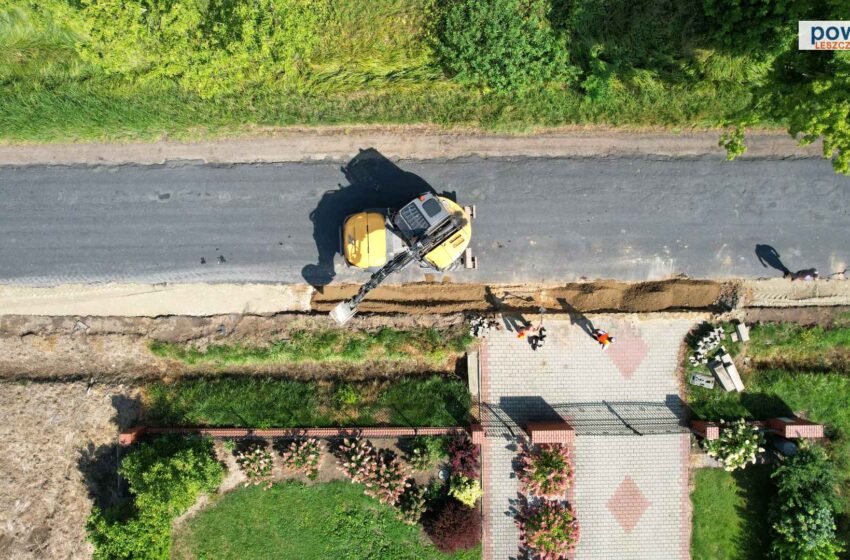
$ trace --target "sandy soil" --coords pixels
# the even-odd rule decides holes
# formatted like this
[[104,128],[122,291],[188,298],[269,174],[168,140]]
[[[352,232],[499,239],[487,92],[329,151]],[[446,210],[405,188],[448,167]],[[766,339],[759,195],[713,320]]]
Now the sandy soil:
[[3,383],[0,387],[0,451],[3,457],[0,480],[0,557],[11,560],[90,558],[91,548],[85,541],[84,524],[94,501],[107,505],[118,490],[115,468],[117,458],[116,443],[119,430],[133,424],[138,412],[137,392],[122,386],[94,386],[89,389],[85,382],[69,383]]
[[[55,164],[82,164],[159,163],[176,159],[226,163],[325,160],[347,161],[361,149],[378,146],[388,157],[400,159],[440,159],[470,156],[495,157],[517,156],[536,157],[651,155],[673,157],[710,155],[725,156],[724,150],[717,145],[720,130],[693,130],[677,133],[661,128],[628,129],[599,126],[578,126],[531,130],[524,134],[495,134],[473,129],[448,129],[431,125],[373,126],[260,128],[245,131],[246,138],[191,142],[160,141],[147,143],[88,143],[29,145],[0,145],[0,165]],[[800,146],[782,130],[749,130],[747,139],[748,151],[741,157],[821,157],[822,149],[820,140],[808,146]]]
[[850,326],[850,306],[820,306],[817,307],[756,308],[749,308],[745,310],[743,319],[748,323],[765,322],[792,322],[807,326],[818,325],[827,328],[835,326]]
[[[0,316],[0,378],[63,379],[133,380],[210,373],[209,366],[188,366],[181,362],[157,357],[150,352],[147,345],[153,339],[171,342],[193,341],[201,347],[210,343],[237,343],[262,345],[285,337],[291,331],[330,327],[331,323],[327,317],[298,314],[281,314],[276,316],[230,315],[206,317],[160,317],[156,318]],[[447,361],[442,368],[413,361],[402,362],[368,363],[355,366],[343,364],[325,364],[320,367],[312,364],[233,367],[215,373],[283,375],[298,378],[314,378],[344,376],[354,380],[374,376],[388,377],[424,371],[454,371],[454,361]],[[436,326],[445,327],[461,323],[462,315],[425,315],[405,318],[375,317],[364,315],[355,318],[348,327],[354,329],[370,329],[391,325],[401,328]]]
[[[548,312],[648,312],[674,310],[701,310],[723,307],[735,293],[734,284],[688,279],[675,279],[663,281],[630,283],[613,281],[601,281],[555,285],[497,285],[489,286],[469,284],[421,283],[379,287],[361,304],[360,311],[366,313],[451,313],[467,311],[507,311],[533,313],[543,308]],[[331,285],[313,294],[311,307],[317,311],[328,311],[339,302],[354,295],[359,285]]]

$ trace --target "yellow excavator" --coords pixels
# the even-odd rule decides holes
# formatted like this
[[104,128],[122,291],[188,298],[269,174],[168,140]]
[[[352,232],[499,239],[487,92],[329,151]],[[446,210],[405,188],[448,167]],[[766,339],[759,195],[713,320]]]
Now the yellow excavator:
[[462,263],[465,268],[477,269],[477,262],[468,247],[471,239],[471,222],[475,217],[475,206],[462,207],[448,198],[425,192],[397,211],[390,209],[371,209],[348,216],[343,223],[341,230],[341,249],[347,265],[374,272],[369,281],[362,285],[354,297],[339,304],[329,314],[338,324],[344,324],[356,314],[357,307],[366,295],[392,273],[403,269],[417,261],[421,267],[441,271],[448,270]]

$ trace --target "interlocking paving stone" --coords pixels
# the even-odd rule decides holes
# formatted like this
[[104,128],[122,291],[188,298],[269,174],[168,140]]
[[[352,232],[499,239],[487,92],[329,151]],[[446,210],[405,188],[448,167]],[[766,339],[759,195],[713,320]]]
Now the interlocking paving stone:
[[534,353],[526,341],[507,329],[492,332],[486,343],[486,371],[482,371],[482,424],[487,435],[485,487],[485,557],[501,560],[519,558],[518,531],[511,515],[519,492],[511,466],[516,456],[515,441],[525,435],[522,427],[528,420],[545,421],[564,417],[575,427],[577,436],[574,446],[575,479],[572,500],[583,533],[574,557],[578,560],[680,559],[687,556],[689,533],[686,458],[688,436],[681,422],[682,406],[676,372],[681,341],[697,319],[693,316],[641,317],[633,315],[601,316],[587,316],[588,321],[614,335],[618,340],[604,352],[581,323],[564,320],[546,320],[548,335],[545,345]]

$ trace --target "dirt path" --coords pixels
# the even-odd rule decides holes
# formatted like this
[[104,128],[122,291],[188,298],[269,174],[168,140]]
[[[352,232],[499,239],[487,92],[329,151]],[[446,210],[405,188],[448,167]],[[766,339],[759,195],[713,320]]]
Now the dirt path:
[[121,386],[95,386],[89,389],[86,383],[0,383],[0,452],[4,458],[0,480],[0,557],[11,560],[72,559],[91,558],[91,546],[85,542],[85,522],[95,497],[102,505],[108,502],[117,482],[115,474],[117,436],[120,430],[133,424],[139,409],[135,391]]
[[[446,159],[470,156],[495,157],[517,156],[532,157],[594,157],[644,155],[674,157],[711,155],[722,156],[726,153],[718,146],[719,130],[707,129],[675,133],[661,129],[616,129],[601,127],[571,127],[533,130],[526,134],[495,134],[471,129],[446,129],[435,126],[414,125],[410,126],[363,126],[266,129],[249,138],[225,139],[200,142],[90,143],[33,145],[0,145],[0,165],[161,163],[168,160],[196,160],[221,163],[271,162],[322,160],[346,161],[365,148],[376,147],[392,159]],[[822,149],[819,141],[809,146],[800,146],[782,130],[754,130],[748,136],[748,151],[743,158],[821,157]]]

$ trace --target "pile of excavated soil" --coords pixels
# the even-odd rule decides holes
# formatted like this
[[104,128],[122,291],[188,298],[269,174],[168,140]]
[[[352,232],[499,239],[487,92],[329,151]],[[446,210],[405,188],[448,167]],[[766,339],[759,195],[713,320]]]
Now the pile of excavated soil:
[[75,559],[91,558],[91,547],[85,540],[85,522],[95,499],[102,505],[108,505],[118,489],[116,444],[119,431],[135,423],[139,408],[136,391],[120,386],[94,386],[89,390],[85,382],[68,383],[0,383],[0,452],[3,458],[0,480],[0,559]]
[[[490,312],[506,311],[524,313],[536,313],[542,308],[549,312],[647,312],[677,310],[705,310],[725,307],[730,297],[734,297],[734,285],[712,281],[675,279],[662,281],[631,283],[612,281],[600,281],[559,285],[491,285],[432,283],[418,283],[379,287],[369,294],[359,307],[361,313],[454,313],[467,311]],[[315,311],[329,311],[338,303],[353,296],[360,286],[354,285],[332,285],[314,293],[311,306]]]

